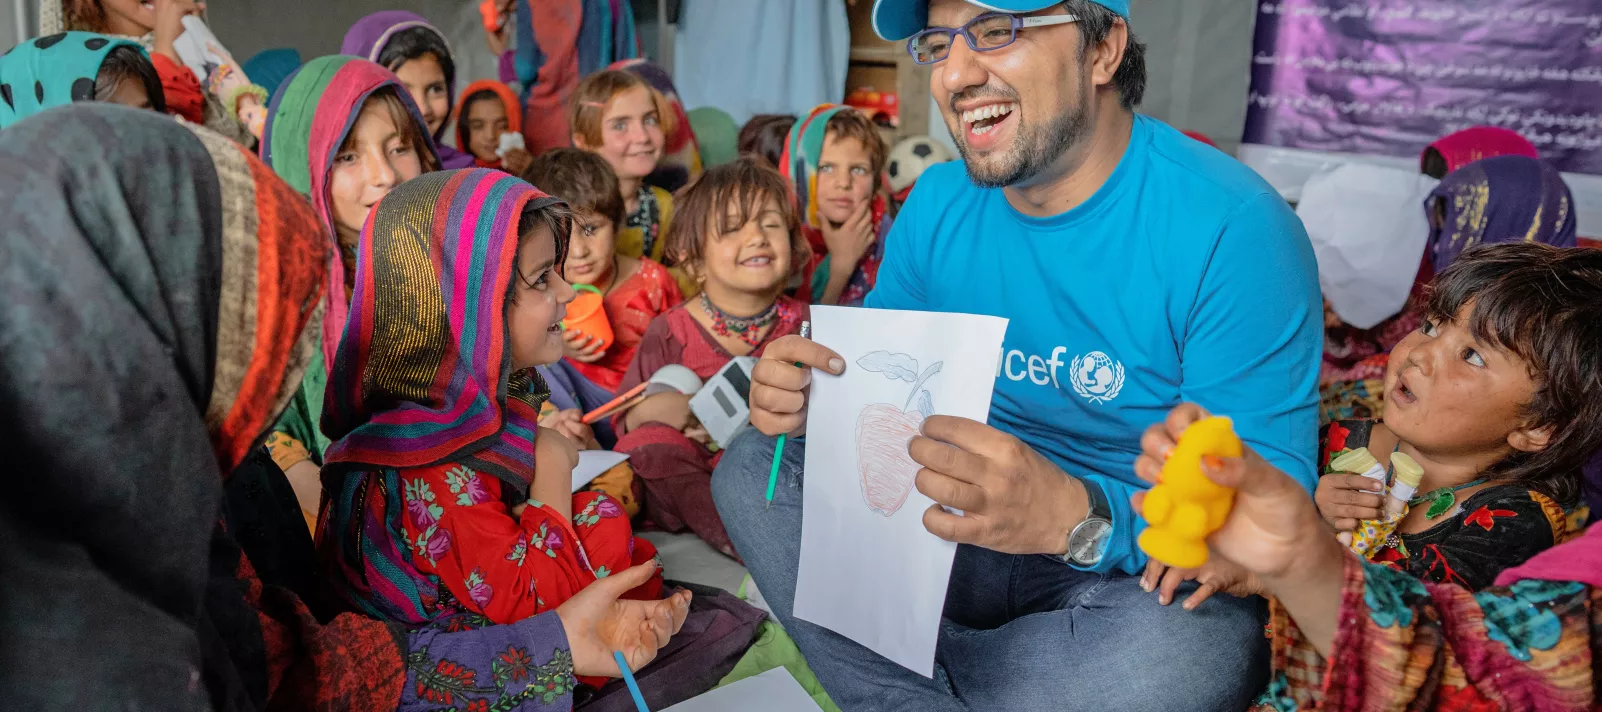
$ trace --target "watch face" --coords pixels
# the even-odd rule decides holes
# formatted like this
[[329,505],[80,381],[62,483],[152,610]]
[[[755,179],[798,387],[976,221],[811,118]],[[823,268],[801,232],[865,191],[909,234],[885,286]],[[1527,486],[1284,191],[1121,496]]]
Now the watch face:
[[1070,537],[1068,557],[1079,565],[1092,566],[1099,563],[1104,553],[1112,526],[1110,521],[1102,519],[1089,519],[1074,529]]

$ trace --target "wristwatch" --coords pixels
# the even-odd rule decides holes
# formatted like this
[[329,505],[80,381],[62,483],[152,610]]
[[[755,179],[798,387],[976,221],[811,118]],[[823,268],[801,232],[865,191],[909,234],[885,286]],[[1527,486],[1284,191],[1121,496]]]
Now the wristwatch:
[[1094,567],[1101,562],[1113,529],[1110,507],[1105,493],[1097,483],[1081,480],[1089,496],[1089,510],[1085,519],[1075,526],[1068,535],[1068,553],[1061,558],[1068,564],[1083,567]]

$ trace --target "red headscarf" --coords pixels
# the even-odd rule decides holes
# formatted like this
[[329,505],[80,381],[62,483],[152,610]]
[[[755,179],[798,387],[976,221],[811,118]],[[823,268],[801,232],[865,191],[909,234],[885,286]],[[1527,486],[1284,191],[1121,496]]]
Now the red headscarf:
[[[487,91],[493,93],[505,109],[508,122],[507,132],[522,133],[522,112],[518,98],[506,84],[495,80],[479,80],[468,85],[463,92],[455,112],[457,119],[457,145],[463,152],[472,153],[469,143],[469,124],[467,112],[469,100],[476,94]],[[501,161],[499,156],[490,162],[475,156],[476,166],[487,168],[501,168]]]

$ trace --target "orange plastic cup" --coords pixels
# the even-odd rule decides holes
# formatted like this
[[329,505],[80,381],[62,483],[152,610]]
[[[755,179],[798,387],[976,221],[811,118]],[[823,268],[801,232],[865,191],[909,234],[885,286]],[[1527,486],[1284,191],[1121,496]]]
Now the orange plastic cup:
[[568,306],[566,318],[562,322],[564,330],[572,331],[600,341],[603,352],[614,343],[615,335],[604,309],[604,299],[599,290],[591,285],[577,284],[573,287],[578,291],[578,295]]

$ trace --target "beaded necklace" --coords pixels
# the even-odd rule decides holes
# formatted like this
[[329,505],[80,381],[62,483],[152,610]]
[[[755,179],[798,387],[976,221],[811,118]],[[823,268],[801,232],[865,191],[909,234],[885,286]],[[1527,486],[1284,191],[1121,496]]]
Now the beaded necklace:
[[760,344],[763,329],[774,323],[779,315],[780,310],[778,300],[764,311],[752,317],[740,317],[729,314],[716,306],[703,291],[699,300],[701,309],[712,320],[712,331],[719,336],[737,338],[754,348]]

